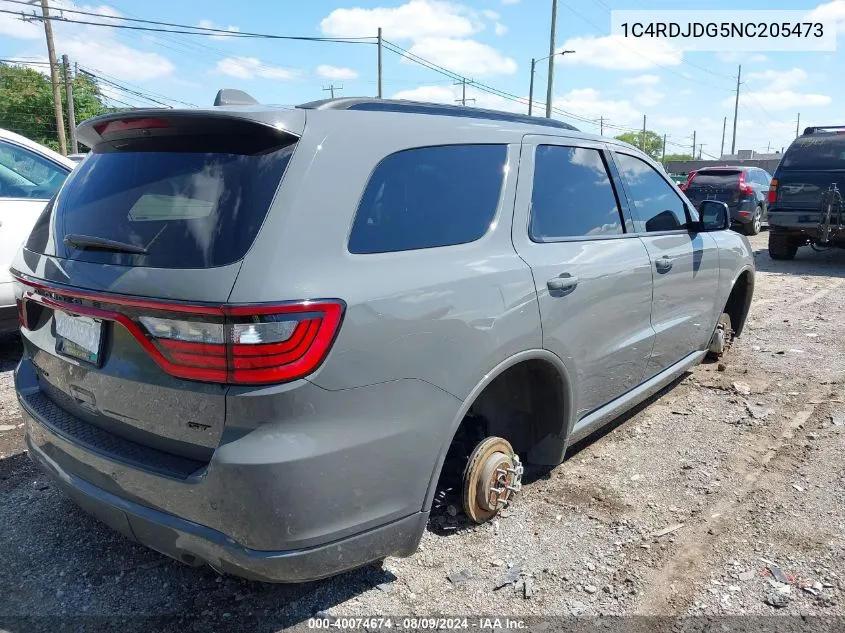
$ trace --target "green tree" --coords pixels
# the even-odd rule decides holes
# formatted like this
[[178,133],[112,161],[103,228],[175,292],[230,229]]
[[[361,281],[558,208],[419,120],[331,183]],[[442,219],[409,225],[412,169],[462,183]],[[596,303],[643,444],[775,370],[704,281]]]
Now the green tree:
[[677,161],[685,161],[694,160],[691,154],[666,154],[664,162]]
[[655,160],[660,160],[662,155],[663,147],[663,137],[654,132],[647,130],[645,134],[645,144],[643,147],[643,136],[642,132],[626,132],[615,137],[616,139],[630,144],[640,149]]
[[[0,127],[13,131],[54,149],[58,150],[58,140],[50,78],[35,70],[17,65],[0,64]],[[80,122],[110,110],[105,104],[97,84],[89,77],[79,74],[73,80],[74,103],[77,121]],[[63,85],[61,92],[63,113],[66,112],[66,95]],[[64,123],[67,129],[67,116]]]

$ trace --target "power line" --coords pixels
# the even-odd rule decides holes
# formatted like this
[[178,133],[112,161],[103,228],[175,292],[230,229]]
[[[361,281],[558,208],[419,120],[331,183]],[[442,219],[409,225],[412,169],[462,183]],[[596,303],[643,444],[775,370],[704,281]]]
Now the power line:
[[[218,29],[139,19],[114,16],[107,16],[98,13],[67,9],[60,9],[63,12],[86,15],[111,20],[119,20],[175,27],[182,30],[166,29],[100,22],[93,22],[82,20],[75,20],[58,16],[43,17],[18,11],[0,9],[0,13],[19,16],[25,21],[32,20],[41,21],[45,20],[104,27],[140,31],[223,37],[266,39],[342,43],[374,44],[375,37],[328,38],[307,36],[286,36],[270,34],[246,32],[234,32],[223,29]],[[22,0],[2,0],[2,1],[29,6],[29,3]]]

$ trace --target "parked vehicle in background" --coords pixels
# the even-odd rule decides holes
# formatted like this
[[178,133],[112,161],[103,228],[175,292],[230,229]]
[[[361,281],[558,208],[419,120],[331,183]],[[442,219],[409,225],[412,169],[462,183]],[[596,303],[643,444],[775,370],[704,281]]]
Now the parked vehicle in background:
[[684,184],[687,180],[688,174],[672,173],[667,174],[673,182],[677,185]]
[[9,273],[10,264],[47,202],[60,187],[75,164],[71,161],[50,149],[13,132],[0,129],[0,334],[18,330],[18,321],[12,279]]
[[769,237],[769,254],[774,259],[793,259],[801,245],[845,247],[845,221],[842,197],[845,190],[845,126],[808,127],[788,148],[774,174],[768,195],[770,232]]
[[570,443],[583,438],[670,383],[709,353],[722,354],[742,330],[753,293],[754,262],[747,240],[731,232],[725,204],[707,200],[698,213],[652,159],[629,145],[575,130],[562,122],[465,107],[373,99],[338,99],[290,108],[260,107],[240,92],[231,106],[223,93],[217,108],[116,113],[84,122],[78,135],[93,152],[71,175],[13,262],[22,312],[23,357],[14,375],[31,458],[88,511],[144,544],[184,562],[267,581],[313,580],[392,555],[410,555],[416,550],[442,479],[457,480],[458,503],[476,523],[493,518],[520,490],[523,461],[556,466]]
[[729,207],[732,225],[738,228],[747,235],[757,235],[767,219],[767,199],[771,177],[765,170],[754,167],[736,167],[726,166],[701,168],[692,173],[683,190],[691,202],[698,207],[703,200],[715,200],[725,202]]

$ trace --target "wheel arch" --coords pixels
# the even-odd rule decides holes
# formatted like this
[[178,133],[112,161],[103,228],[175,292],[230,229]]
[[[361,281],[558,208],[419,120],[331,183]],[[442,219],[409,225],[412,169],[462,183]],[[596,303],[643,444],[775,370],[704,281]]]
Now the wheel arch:
[[504,360],[487,372],[466,397],[453,420],[439,452],[429,483],[424,503],[423,509],[427,510],[431,507],[446,455],[462,423],[474,405],[496,379],[520,365],[535,362],[544,363],[557,379],[559,414],[556,426],[533,447],[528,456],[528,462],[547,465],[556,465],[562,462],[573,425],[574,399],[570,372],[560,357],[547,350],[533,349],[520,352]]
[[731,318],[731,323],[735,336],[741,335],[747,319],[753,297],[755,278],[755,270],[750,266],[745,266],[737,272],[732,281],[729,294],[725,304],[724,312],[728,313]]

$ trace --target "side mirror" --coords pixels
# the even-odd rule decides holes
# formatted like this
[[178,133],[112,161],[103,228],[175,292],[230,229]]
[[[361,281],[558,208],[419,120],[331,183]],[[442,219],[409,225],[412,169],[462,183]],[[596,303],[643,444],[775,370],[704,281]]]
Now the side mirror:
[[729,209],[726,203],[712,200],[707,200],[700,203],[699,209],[700,219],[698,228],[703,232],[710,232],[730,229],[730,220]]

